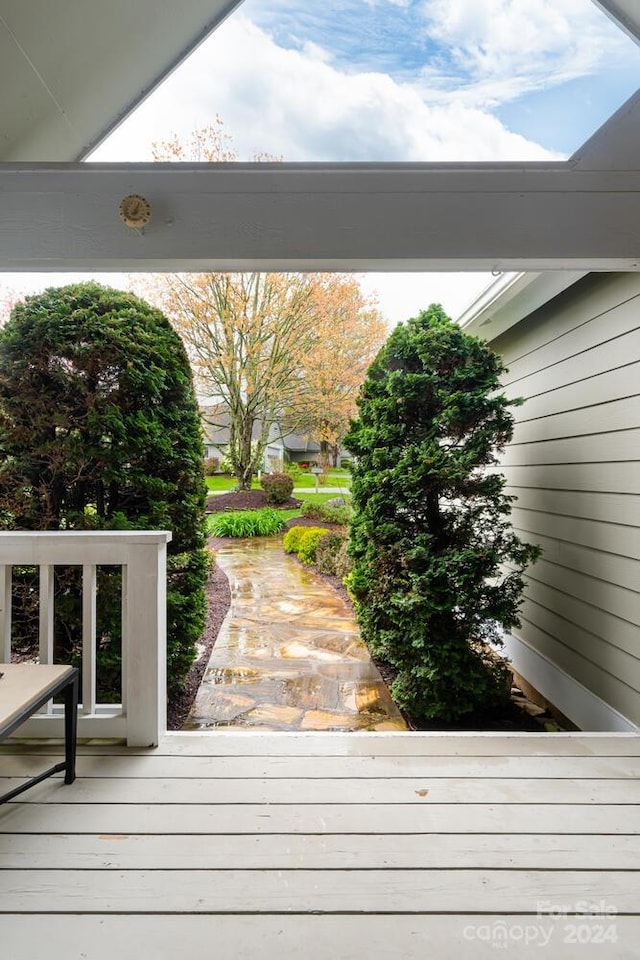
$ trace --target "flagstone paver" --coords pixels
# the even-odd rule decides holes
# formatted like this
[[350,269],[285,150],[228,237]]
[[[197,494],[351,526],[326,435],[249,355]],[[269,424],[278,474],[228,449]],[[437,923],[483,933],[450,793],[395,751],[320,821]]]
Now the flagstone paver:
[[229,578],[232,599],[201,684],[184,729],[208,729],[234,726],[264,730],[404,730],[405,724],[360,636],[350,606],[322,580],[283,552],[280,537],[230,541],[216,551],[216,561]]

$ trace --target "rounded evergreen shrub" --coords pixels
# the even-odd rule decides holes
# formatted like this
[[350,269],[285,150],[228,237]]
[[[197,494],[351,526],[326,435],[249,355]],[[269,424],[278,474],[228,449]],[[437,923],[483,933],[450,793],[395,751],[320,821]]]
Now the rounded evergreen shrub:
[[262,475],[260,482],[261,486],[264,491],[267,502],[273,504],[281,504],[286,503],[291,496],[294,486],[294,480],[288,473],[269,473]]
[[303,563],[307,565],[315,564],[317,547],[322,538],[329,532],[326,528],[304,527],[304,532],[298,541],[297,552],[298,559]]
[[517,626],[524,567],[538,556],[538,548],[520,542],[509,523],[510,497],[504,493],[505,479],[495,470],[497,454],[512,437],[513,419],[507,408],[515,403],[500,392],[500,375],[505,371],[499,357],[483,342],[466,334],[435,305],[395,329],[368,372],[359,403],[359,419],[353,423],[344,444],[357,458],[353,466],[351,542],[348,550],[355,564],[348,580],[364,638],[375,655],[392,663],[398,671],[392,690],[397,701],[416,720],[456,721],[470,712],[485,713],[505,702],[505,665],[483,654],[485,640],[500,644],[500,629]]
[[296,525],[289,528],[284,535],[283,540],[283,548],[285,552],[289,554],[297,552],[302,536],[307,528],[302,525]]
[[[179,686],[190,667],[205,618],[204,584],[207,576],[204,517],[206,497],[200,420],[188,360],[180,338],[163,314],[136,296],[91,282],[49,289],[16,305],[0,336],[0,527],[15,530],[157,529],[173,531],[168,549],[167,636],[168,681],[171,688]],[[98,606],[98,677],[103,699],[119,689],[120,641],[119,571],[106,567],[99,569]],[[76,568],[56,569],[55,639],[60,657],[79,657],[82,613]],[[34,625],[28,610],[32,575],[26,570],[22,599],[17,602],[22,641],[37,648],[37,619]]]
[[348,576],[353,568],[353,562],[348,552],[349,544],[349,539],[345,538],[344,542],[340,546],[334,560],[335,570],[335,575],[339,578],[346,584]]

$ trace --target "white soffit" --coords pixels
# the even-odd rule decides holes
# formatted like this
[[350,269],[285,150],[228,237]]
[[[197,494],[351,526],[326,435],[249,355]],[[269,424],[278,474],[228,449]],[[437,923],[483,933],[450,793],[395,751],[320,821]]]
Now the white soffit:
[[466,332],[492,342],[502,334],[586,275],[588,271],[561,271],[563,272],[527,273],[512,273],[501,276],[488,286],[472,304],[456,320]]
[[0,158],[5,161],[77,161],[92,150],[177,66],[240,4],[242,0],[0,0]]

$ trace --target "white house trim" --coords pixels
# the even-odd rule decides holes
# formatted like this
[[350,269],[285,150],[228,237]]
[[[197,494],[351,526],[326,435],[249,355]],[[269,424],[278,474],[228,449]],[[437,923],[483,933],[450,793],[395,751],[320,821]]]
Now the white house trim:
[[501,650],[509,659],[514,669],[520,674],[551,703],[557,705],[568,718],[582,730],[597,732],[609,732],[640,733],[640,728],[548,659],[524,640],[511,634],[505,634],[503,638],[504,646]]
[[574,153],[569,162],[575,170],[632,170],[637,168],[640,149],[640,90],[624,103],[601,128]]

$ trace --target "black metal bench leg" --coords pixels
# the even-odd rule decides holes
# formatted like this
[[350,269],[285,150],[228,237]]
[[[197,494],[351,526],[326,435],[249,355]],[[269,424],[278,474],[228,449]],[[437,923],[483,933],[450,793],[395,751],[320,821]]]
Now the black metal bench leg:
[[78,677],[77,674],[64,690],[65,744],[65,776],[64,780],[65,784],[72,784],[75,779],[77,720],[78,698]]

